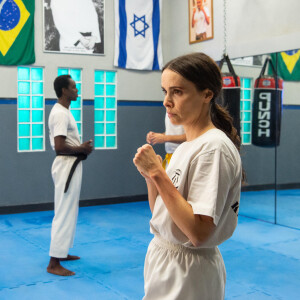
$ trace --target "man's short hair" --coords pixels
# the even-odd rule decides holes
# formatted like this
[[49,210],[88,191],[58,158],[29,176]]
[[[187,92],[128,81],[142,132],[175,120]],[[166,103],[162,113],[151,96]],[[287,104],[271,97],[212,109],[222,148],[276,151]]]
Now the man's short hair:
[[62,89],[64,88],[68,88],[70,83],[70,79],[72,79],[73,78],[69,75],[59,75],[54,81],[54,89],[57,96],[59,99],[62,95]]

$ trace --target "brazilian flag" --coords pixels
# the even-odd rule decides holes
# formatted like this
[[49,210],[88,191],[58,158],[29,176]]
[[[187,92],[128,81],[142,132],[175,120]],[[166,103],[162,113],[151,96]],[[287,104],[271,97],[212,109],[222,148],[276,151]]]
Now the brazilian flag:
[[35,62],[34,43],[34,20],[35,0],[0,0],[0,65],[18,65],[31,64]]
[[[277,69],[279,78],[280,77],[286,81],[300,81],[300,50],[296,49],[298,50],[293,50],[281,52],[277,54],[278,62],[278,67]],[[276,64],[276,53],[272,53],[274,54],[271,54],[271,59],[274,66],[275,68]],[[273,74],[272,73],[269,67],[269,74]]]

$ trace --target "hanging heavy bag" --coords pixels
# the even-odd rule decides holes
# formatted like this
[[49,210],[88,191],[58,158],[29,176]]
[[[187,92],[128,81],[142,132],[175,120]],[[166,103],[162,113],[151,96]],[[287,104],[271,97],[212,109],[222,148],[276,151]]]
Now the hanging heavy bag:
[[230,115],[233,119],[233,124],[236,129],[239,136],[240,136],[240,78],[236,74],[229,59],[228,55],[224,55],[224,56],[220,62],[219,66],[221,71],[224,61],[226,61],[229,71],[229,73],[222,73],[223,86],[221,96],[215,101],[223,107],[226,108]]
[[[252,144],[257,146],[266,147],[271,147],[278,146],[280,141],[281,114],[282,108],[282,98],[283,80],[278,77],[271,60],[268,57],[265,62],[258,78],[256,79],[254,87],[254,95],[252,111]],[[267,75],[263,75],[269,62],[273,72],[273,76]]]

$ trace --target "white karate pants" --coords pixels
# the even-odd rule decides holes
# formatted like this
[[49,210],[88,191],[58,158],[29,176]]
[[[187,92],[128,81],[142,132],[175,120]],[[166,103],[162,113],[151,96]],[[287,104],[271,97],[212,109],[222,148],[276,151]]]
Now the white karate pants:
[[144,272],[144,281],[145,295],[143,300],[224,300],[226,274],[223,259],[217,247],[213,248],[193,249],[187,248],[181,245],[176,245],[164,240],[156,235],[149,245],[145,261]]
[[51,238],[51,242],[49,256],[57,258],[66,258],[69,252],[69,248],[73,248],[78,212],[79,198],[80,194],[82,177],[82,162],[79,162],[73,175],[67,192],[64,194],[65,185],[71,168],[76,158],[71,156],[57,156],[52,165],[52,174],[55,190],[54,205],[55,215],[52,222]]

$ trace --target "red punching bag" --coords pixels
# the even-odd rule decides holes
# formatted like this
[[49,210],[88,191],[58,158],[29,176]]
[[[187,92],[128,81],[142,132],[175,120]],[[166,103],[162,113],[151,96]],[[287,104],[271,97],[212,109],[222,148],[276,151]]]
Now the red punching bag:
[[224,56],[220,62],[219,66],[221,71],[224,61],[226,61],[229,71],[229,73],[222,73],[223,86],[222,91],[222,96],[217,99],[217,103],[226,108],[229,113],[233,119],[233,124],[236,129],[239,136],[240,136],[240,78],[236,74],[229,59],[228,55],[224,55]]
[[[259,76],[255,81],[253,105],[252,110],[252,144],[257,146],[268,147],[278,146],[280,141],[281,114],[282,110],[282,100],[283,80],[277,76],[275,69],[270,59],[267,57]],[[264,75],[268,62],[270,64],[274,75]]]

